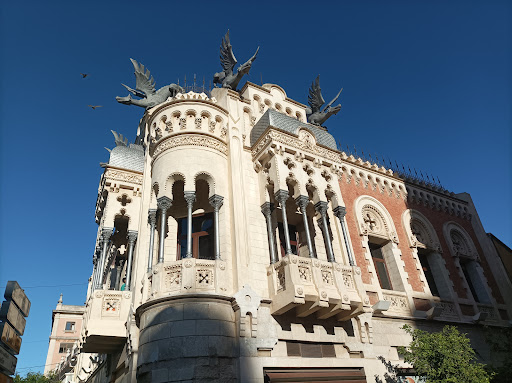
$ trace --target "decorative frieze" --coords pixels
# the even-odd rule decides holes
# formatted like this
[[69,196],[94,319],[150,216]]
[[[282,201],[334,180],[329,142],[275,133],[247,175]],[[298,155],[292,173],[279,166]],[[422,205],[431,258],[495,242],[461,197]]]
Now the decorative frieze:
[[141,185],[143,180],[143,175],[138,173],[134,173],[127,171],[119,170],[117,169],[107,168],[105,172],[104,177],[111,180],[116,180],[118,181],[131,183]]
[[210,136],[198,134],[182,134],[180,135],[171,136],[158,143],[153,153],[153,159],[156,159],[160,154],[169,149],[181,146],[197,146],[210,148],[215,150],[225,155],[228,153],[227,145],[223,142],[217,138]]

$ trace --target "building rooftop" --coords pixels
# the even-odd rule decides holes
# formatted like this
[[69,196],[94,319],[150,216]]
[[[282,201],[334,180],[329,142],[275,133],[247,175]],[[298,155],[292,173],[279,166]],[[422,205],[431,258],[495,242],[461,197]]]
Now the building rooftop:
[[318,144],[322,145],[334,150],[337,150],[336,142],[333,136],[324,129],[320,127],[307,123],[303,122],[279,112],[271,109],[268,109],[254,126],[251,132],[250,141],[251,139],[251,147],[256,142],[269,126],[272,126],[284,131],[297,135],[300,128],[306,128],[314,135]]

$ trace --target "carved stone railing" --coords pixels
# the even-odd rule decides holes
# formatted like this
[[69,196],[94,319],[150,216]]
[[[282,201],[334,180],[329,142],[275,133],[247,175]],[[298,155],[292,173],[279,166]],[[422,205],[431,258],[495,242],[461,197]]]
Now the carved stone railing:
[[392,302],[389,308],[385,313],[389,315],[407,316],[411,316],[411,310],[409,305],[407,296],[405,292],[394,291],[386,290],[383,294],[383,300]]
[[221,260],[207,260],[191,258],[187,258],[182,260],[164,263],[160,263],[154,266],[147,280],[148,285],[147,289],[146,300],[155,299],[170,296],[194,293],[219,294],[226,294],[228,279],[225,262]]
[[481,304],[477,304],[478,310],[482,313],[487,314],[485,321],[490,322],[495,322],[500,320],[500,319],[495,309],[492,305]]
[[[267,268],[270,296],[272,300],[272,313],[279,316],[295,307],[297,316],[303,317],[315,314],[318,318],[323,319],[340,314],[344,316],[363,305],[363,300],[360,292],[364,292],[359,268],[340,265],[341,264],[322,261],[315,259],[300,257],[296,255],[288,255]],[[370,301],[366,299],[364,304],[368,305]]]
[[435,304],[436,307],[441,307],[442,311],[439,317],[441,319],[460,321],[460,317],[457,311],[457,309],[454,303],[445,301],[441,301],[436,303]]
[[124,343],[127,336],[126,323],[130,309],[132,293],[128,291],[102,290],[95,290],[87,300],[82,330],[82,344],[83,352],[94,353],[108,353],[116,351],[118,347]]

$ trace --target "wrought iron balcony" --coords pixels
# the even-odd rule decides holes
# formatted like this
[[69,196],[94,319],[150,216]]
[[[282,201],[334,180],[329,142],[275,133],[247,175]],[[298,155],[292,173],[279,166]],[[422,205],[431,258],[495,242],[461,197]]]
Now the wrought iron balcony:
[[[363,306],[364,291],[359,268],[293,255],[288,255],[267,268],[270,296],[272,300],[272,311],[273,315],[280,315],[296,307],[296,316],[305,317],[314,314],[320,319],[325,319],[337,315],[341,318],[350,317],[351,313],[355,313]],[[366,298],[364,305],[370,305]]]
[[148,284],[147,289],[146,300],[154,299],[176,295],[199,293],[225,295],[227,291],[228,276],[226,270],[226,263],[221,260],[209,260],[190,258],[186,258],[178,261],[156,264],[153,268],[147,279]]
[[86,304],[86,309],[84,315],[84,323],[82,329],[82,348],[83,352],[92,353],[110,353],[116,351],[119,347],[123,345],[127,337],[127,330],[125,325],[129,315],[132,293],[128,291],[102,290],[96,290],[90,296]]

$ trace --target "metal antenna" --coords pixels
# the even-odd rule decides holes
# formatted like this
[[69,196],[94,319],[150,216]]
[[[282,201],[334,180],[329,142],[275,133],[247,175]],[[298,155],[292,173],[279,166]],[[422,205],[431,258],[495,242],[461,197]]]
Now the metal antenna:
[[187,80],[186,82],[186,74],[184,77],[184,87],[186,88],[187,85],[186,84]]
[[262,74],[260,71],[260,83],[261,87],[263,84],[262,78]]

